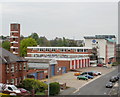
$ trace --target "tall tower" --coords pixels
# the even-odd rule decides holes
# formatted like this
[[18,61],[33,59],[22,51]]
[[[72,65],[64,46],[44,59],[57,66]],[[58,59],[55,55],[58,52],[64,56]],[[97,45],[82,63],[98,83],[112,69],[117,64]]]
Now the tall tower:
[[16,23],[12,23],[11,25],[10,23],[10,51],[15,55],[20,56],[20,24]]

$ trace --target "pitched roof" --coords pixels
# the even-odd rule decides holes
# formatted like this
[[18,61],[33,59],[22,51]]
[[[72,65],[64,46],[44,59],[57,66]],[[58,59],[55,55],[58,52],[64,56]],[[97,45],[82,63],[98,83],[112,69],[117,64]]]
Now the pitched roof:
[[111,38],[109,39],[113,38],[116,38],[115,35],[97,35],[93,36],[86,36],[83,38],[88,39],[102,39]]
[[24,61],[28,61],[24,59],[25,58],[19,57],[13,54],[9,51],[5,50],[4,48],[0,47],[0,62],[5,63],[19,62]]

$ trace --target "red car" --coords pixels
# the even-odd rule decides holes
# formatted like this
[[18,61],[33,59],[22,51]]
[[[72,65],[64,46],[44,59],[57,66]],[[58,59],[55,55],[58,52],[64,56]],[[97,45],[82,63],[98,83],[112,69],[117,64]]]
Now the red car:
[[100,67],[103,67],[103,64],[99,64],[96,66]]

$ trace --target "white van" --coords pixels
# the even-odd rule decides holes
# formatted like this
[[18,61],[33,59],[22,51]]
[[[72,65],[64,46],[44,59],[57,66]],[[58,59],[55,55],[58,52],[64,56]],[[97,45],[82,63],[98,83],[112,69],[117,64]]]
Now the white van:
[[21,93],[21,92],[16,86],[12,85],[4,84],[0,83],[0,91],[4,90],[1,88],[5,88],[3,89],[10,92]]

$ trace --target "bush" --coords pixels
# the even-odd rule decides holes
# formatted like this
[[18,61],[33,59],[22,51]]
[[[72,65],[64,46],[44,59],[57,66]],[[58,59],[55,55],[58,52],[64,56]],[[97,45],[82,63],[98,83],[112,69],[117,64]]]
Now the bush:
[[60,84],[57,82],[52,82],[54,83],[50,83],[50,87],[48,88],[50,88],[49,92],[51,96],[53,96],[59,94],[60,90]]
[[29,91],[30,91],[34,89],[36,93],[37,92],[44,92],[44,89],[45,91],[48,87],[48,85],[43,82],[42,82],[39,80],[37,80],[28,78],[24,80],[23,80],[20,86],[18,86],[24,88]]
[[117,62],[114,62],[113,61],[112,66],[116,66],[120,63]]

